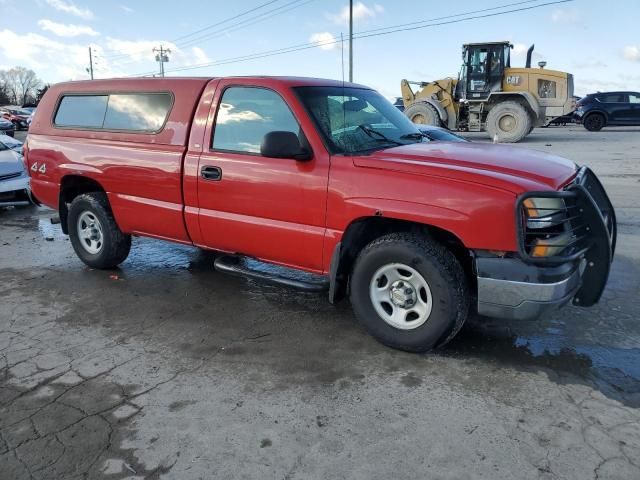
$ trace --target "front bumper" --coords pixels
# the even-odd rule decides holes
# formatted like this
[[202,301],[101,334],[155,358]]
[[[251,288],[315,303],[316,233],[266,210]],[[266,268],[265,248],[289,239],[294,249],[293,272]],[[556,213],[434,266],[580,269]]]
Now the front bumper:
[[[574,244],[573,251],[564,257],[531,257],[521,248],[517,255],[509,257],[491,257],[476,255],[475,261],[478,289],[478,312],[483,315],[500,318],[519,319],[534,319],[548,311],[562,306],[571,301],[574,305],[588,307],[598,302],[606,285],[615,251],[617,231],[615,211],[604,189],[595,175],[587,168],[583,167],[570,185],[558,194],[572,199],[580,213],[571,219],[583,224],[579,239]],[[528,196],[520,197],[520,202]]]
[[527,264],[518,258],[476,258],[478,293],[478,314],[491,317],[524,320],[534,319],[549,311],[559,308],[572,300],[582,285],[582,278],[587,260],[583,259],[552,267],[541,267]]
[[29,205],[33,203],[31,195],[30,184],[30,178],[25,174],[14,179],[0,181],[0,207]]

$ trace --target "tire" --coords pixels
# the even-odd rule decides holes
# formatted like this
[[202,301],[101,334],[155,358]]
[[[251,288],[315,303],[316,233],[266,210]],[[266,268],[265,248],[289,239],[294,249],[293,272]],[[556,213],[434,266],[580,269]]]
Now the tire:
[[[96,192],[79,195],[73,200],[69,208],[67,221],[68,231],[72,245],[78,257],[88,266],[98,269],[109,269],[114,268],[125,260],[129,253],[131,245],[131,236],[123,233],[119,228],[112,214],[106,194],[101,192]],[[91,237],[81,236],[91,234]]]
[[518,142],[527,136],[533,125],[533,121],[525,107],[519,103],[514,101],[504,101],[493,107],[487,115],[486,126],[487,131],[491,139],[497,138],[499,143],[514,143]]
[[[452,253],[440,244],[422,235],[410,233],[395,233],[386,235],[368,244],[357,257],[350,280],[350,298],[356,317],[372,336],[387,346],[411,352],[424,352],[444,345],[456,335],[466,320],[469,310],[469,300],[466,276],[460,264]],[[413,292],[413,301],[406,306],[398,305],[396,301],[410,302],[411,298],[401,294]],[[428,311],[425,319],[413,310],[419,311],[424,308]],[[426,288],[421,288],[420,281],[426,282]],[[405,270],[403,275],[399,270]]]
[[405,109],[404,113],[413,123],[430,125],[433,126],[441,126],[441,123],[439,115],[435,107],[427,103],[421,102],[412,105]]
[[603,114],[597,113],[592,113],[585,118],[583,122],[583,127],[589,131],[600,131],[606,124],[606,120]]

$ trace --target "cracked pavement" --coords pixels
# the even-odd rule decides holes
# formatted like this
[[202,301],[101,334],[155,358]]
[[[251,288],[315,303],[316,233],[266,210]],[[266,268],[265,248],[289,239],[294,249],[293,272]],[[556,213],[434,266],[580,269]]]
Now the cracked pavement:
[[475,318],[447,348],[427,355],[406,354],[378,345],[355,321],[347,303],[332,307],[323,297],[264,285],[214,272],[211,255],[190,248],[147,239],[135,239],[130,257],[118,271],[90,271],[75,256],[65,235],[48,220],[53,212],[40,208],[0,211],[0,479],[298,479],[479,478],[502,479],[640,479],[640,235],[640,129],[611,129],[595,134],[571,127],[536,131],[522,146],[555,152],[591,166],[607,187],[618,213],[620,234],[610,282],[600,305],[586,310],[568,307],[536,322],[506,322]]

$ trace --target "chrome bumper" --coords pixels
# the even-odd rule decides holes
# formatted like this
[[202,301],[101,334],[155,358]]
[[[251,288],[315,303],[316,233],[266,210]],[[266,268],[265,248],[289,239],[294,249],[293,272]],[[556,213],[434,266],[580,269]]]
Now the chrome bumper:
[[[478,273],[477,281],[478,289],[478,313],[485,316],[508,319],[527,320],[536,319],[546,312],[561,307],[570,301],[581,287],[584,268],[584,261],[552,268],[525,266],[515,259],[484,259],[478,258],[476,262]],[[511,262],[503,269],[500,265],[500,260],[504,262]],[[518,280],[513,278],[516,271]]]
[[30,178],[25,173],[23,176],[10,180],[0,181],[0,207],[28,205],[32,203],[30,187]]

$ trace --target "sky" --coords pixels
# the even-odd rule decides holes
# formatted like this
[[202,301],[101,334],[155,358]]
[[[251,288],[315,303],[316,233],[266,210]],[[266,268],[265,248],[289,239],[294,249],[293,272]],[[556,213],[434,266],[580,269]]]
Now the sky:
[[[47,83],[88,78],[89,48],[93,51],[95,78],[157,74],[159,67],[152,48],[162,46],[171,50],[165,68],[168,76],[291,75],[342,79],[342,55],[348,69],[348,49],[342,51],[340,40],[348,37],[348,0],[223,0],[166,2],[145,0],[0,0],[0,70],[16,66],[30,67]],[[640,0],[575,0],[523,11],[439,25],[432,25],[479,15],[468,12],[494,8],[485,14],[550,3],[555,0],[459,0],[452,2],[429,0],[354,0],[354,33],[360,33],[415,22],[432,20],[429,27],[354,40],[354,81],[371,86],[388,97],[400,96],[400,79],[424,81],[457,76],[461,62],[460,50],[463,43],[507,40],[513,43],[512,66],[524,66],[527,47],[535,42],[534,64],[544,59],[548,68],[574,73],[577,95],[606,90],[640,90]],[[319,47],[260,58],[245,59],[249,56],[312,42]],[[495,8],[515,3],[512,7]]]

